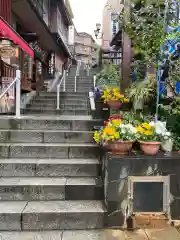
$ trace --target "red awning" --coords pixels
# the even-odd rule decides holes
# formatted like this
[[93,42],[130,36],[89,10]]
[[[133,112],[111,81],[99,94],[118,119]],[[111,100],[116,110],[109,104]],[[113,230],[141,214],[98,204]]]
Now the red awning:
[[33,50],[28,44],[14,29],[1,17],[0,18],[0,36],[7,38],[12,41],[14,42],[14,44],[18,45],[22,50],[26,52],[29,56],[34,57],[34,52]]

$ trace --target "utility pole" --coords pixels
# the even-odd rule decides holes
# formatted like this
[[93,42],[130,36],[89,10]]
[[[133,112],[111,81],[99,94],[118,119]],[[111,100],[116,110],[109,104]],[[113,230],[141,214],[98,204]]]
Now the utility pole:
[[[122,93],[131,85],[131,64],[132,56],[131,41],[126,32],[123,31],[122,34],[122,59],[121,68],[122,78],[120,81],[120,89]],[[125,25],[129,20],[130,14],[130,0],[124,0],[124,21]]]

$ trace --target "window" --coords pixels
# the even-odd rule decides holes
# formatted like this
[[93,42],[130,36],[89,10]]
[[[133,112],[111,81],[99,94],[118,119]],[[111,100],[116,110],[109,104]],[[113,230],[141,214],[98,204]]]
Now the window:
[[129,203],[129,209],[132,215],[133,214],[140,212],[160,212],[169,213],[170,193],[169,176],[130,176],[128,180]]

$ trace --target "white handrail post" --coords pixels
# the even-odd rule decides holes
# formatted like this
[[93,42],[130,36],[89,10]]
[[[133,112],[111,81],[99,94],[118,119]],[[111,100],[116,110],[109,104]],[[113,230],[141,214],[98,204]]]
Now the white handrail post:
[[57,110],[61,109],[60,108],[60,91],[59,93],[60,89],[60,85],[57,85]]
[[16,70],[16,118],[20,118],[20,105],[21,89],[21,72],[20,70]]
[[93,84],[95,89],[96,85],[96,75],[94,75],[94,83]]
[[75,85],[74,92],[76,92],[76,88],[77,76],[75,76]]
[[65,93],[66,83],[66,70],[64,73],[64,77],[63,81],[64,79],[63,84],[63,90]]

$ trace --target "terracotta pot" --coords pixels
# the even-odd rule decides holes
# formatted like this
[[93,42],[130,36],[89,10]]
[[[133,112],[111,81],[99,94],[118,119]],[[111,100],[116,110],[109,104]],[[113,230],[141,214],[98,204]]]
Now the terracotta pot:
[[119,109],[122,105],[123,103],[118,100],[110,100],[112,101],[108,101],[107,104],[108,104],[110,108],[115,109]]
[[113,145],[112,148],[112,154],[117,155],[125,155],[129,153],[132,149],[133,141],[121,141],[123,142],[118,142],[111,144]]
[[149,155],[156,155],[159,151],[161,143],[162,142],[147,142],[139,141],[141,150],[146,154]]
[[109,142],[110,143],[107,143],[103,146],[108,150],[112,150],[113,146],[113,143]]

